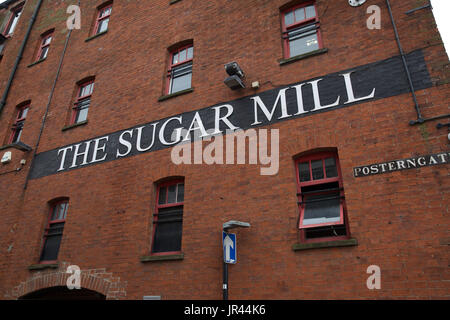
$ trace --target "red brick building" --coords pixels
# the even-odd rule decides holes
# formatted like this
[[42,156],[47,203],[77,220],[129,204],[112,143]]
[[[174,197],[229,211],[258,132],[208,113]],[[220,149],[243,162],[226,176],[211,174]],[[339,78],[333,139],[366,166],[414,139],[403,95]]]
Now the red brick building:
[[[369,1],[352,7],[347,1],[295,1],[277,0],[225,1],[162,0],[152,1],[74,1],[9,0],[0,5],[1,54],[0,69],[0,155],[2,159],[0,166],[0,291],[2,299],[57,297],[77,298],[140,299],[147,295],[168,299],[222,299],[223,224],[231,219],[250,223],[250,228],[229,230],[237,235],[237,263],[228,265],[229,299],[449,299],[449,230],[449,61],[426,0]],[[236,128],[255,131],[259,138],[263,129],[279,134],[279,162],[276,174],[260,174],[264,166],[247,161],[243,164],[177,164],[172,161],[175,146],[184,136],[171,133],[213,131],[216,135]],[[70,264],[81,268],[81,289],[72,291],[65,288]],[[368,285],[378,269],[381,288]],[[236,61],[243,73],[231,66],[223,66]]]

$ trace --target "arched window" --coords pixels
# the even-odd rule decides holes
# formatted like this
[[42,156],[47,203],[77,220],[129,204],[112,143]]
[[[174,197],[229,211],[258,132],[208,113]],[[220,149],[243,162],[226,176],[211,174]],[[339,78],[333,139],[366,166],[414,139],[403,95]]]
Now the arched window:
[[177,179],[159,183],[157,186],[156,203],[156,208],[153,217],[153,229],[152,254],[156,254],[179,253],[181,250],[182,226],[184,199],[184,179]]
[[16,27],[23,9],[24,3],[22,3],[11,9],[11,15],[3,33],[7,37],[12,35]]
[[63,199],[55,200],[50,203],[50,210],[46,227],[44,232],[43,245],[41,254],[40,259],[40,263],[51,263],[57,260],[59,250],[62,237],[69,204],[69,199],[65,198]]
[[53,36],[54,29],[50,29],[52,30],[47,31],[41,35],[39,46],[37,54],[35,61],[38,61],[43,60],[47,57]]
[[21,141],[22,133],[25,122],[30,106],[30,102],[26,102],[17,106],[15,119],[11,129],[11,134],[8,142],[11,144],[14,143]]
[[174,49],[169,49],[170,55],[169,59],[169,64],[167,72],[167,87],[166,93],[171,94],[185,90],[190,89],[192,85],[192,69],[194,49],[192,41],[188,44],[178,46]]
[[91,101],[91,96],[93,92],[94,86],[94,78],[90,77],[90,78],[82,81],[78,83],[76,99],[74,103],[72,108],[73,108],[71,120],[71,124],[75,124],[83,122],[87,120],[88,113]]
[[108,2],[98,7],[97,12],[96,18],[93,31],[93,35],[99,34],[107,31],[111,13],[112,13],[112,2]]
[[320,25],[317,10],[314,1],[308,1],[289,7],[281,12],[282,31],[282,35],[284,46],[284,52],[285,58],[289,58],[317,50],[323,47],[320,32]]
[[299,227],[301,231],[301,237],[303,241],[313,241],[318,239],[323,241],[323,238],[347,238],[349,235],[342,177],[337,153],[332,151],[318,152],[297,158],[295,162],[297,175],[297,179],[299,218]]

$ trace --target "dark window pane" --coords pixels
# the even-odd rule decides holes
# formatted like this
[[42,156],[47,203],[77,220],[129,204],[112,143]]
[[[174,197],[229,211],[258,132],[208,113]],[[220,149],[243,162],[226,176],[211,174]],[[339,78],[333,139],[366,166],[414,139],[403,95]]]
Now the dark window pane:
[[104,17],[111,14],[112,8],[113,7],[109,7],[102,9],[100,14],[100,18]]
[[336,222],[340,222],[340,196],[339,191],[335,193],[328,193],[326,194],[309,196],[304,198],[305,204],[304,217],[303,221],[303,225],[311,225],[325,223]]
[[316,14],[314,5],[310,5],[312,6],[307,6],[305,9],[306,13],[306,17],[307,19],[312,18],[316,16]]
[[183,202],[184,200],[184,184],[178,184],[177,198],[177,202]]
[[175,55],[174,53],[172,60],[172,64],[177,64],[179,62],[178,53],[176,53]]
[[56,260],[58,255],[60,244],[62,238],[62,234],[64,226],[64,223],[58,223],[56,224],[52,224],[49,228],[44,244],[43,249],[41,256],[41,261],[49,261]]
[[13,18],[5,34],[6,35],[12,34],[19,20],[19,18],[21,14],[22,9],[20,9],[20,11],[13,12]]
[[318,37],[317,36],[316,31],[312,31],[300,34],[294,31],[289,32],[289,43],[290,57],[294,56],[299,55],[319,49]]
[[338,176],[337,168],[335,158],[328,158],[324,160],[325,162],[325,169],[327,178],[336,177]]
[[311,180],[309,166],[309,162],[302,162],[304,163],[299,163],[298,167],[299,169],[299,176],[300,182],[309,181]]
[[311,239],[327,237],[342,236],[348,235],[347,234],[345,225],[332,225],[330,226],[319,227],[307,228],[305,230],[305,235],[306,239]]
[[58,220],[65,219],[66,217],[68,205],[67,201],[63,203],[60,203],[54,206],[53,209],[51,217],[51,220]]
[[53,206],[52,213],[50,220],[57,220],[59,216],[59,205],[55,205],[57,206]]
[[40,57],[39,55],[39,59],[43,59],[47,57],[47,52],[48,54],[49,47],[44,47],[41,52]]
[[60,206],[59,213],[59,219],[65,219],[67,210],[67,203],[62,203],[58,206]]
[[100,21],[99,22],[98,27],[97,34],[105,31],[108,29],[109,18],[105,18],[107,19],[104,19]]
[[292,11],[286,14],[285,15],[285,25],[288,26],[294,23],[294,12]]
[[160,252],[181,251],[182,222],[183,206],[178,206],[180,207],[175,207],[160,209],[158,213],[157,222],[155,225],[155,233],[153,247],[153,252],[157,253]]
[[80,92],[79,97],[83,97],[86,96],[91,95],[93,90],[94,85],[93,81],[92,83],[82,86]]
[[187,51],[185,48],[183,51],[182,49],[179,53],[179,62],[182,62],[186,60],[186,51]]
[[167,187],[161,187],[159,190],[159,196],[158,203],[161,204],[165,204],[166,202],[166,195]]
[[89,110],[88,108],[84,108],[84,109],[79,110],[76,117],[75,123],[78,123],[87,120],[88,110]]
[[46,37],[43,41],[43,45],[46,45],[50,44],[51,40],[52,40],[52,36],[50,36]]
[[192,73],[191,69],[183,68],[183,70],[179,69],[178,70],[174,70],[172,79],[171,80],[171,92],[169,93],[174,93],[187,89],[191,88]]
[[313,178],[313,180],[323,179],[324,178],[323,167],[323,163],[322,159],[318,160],[315,160],[311,161],[311,166]]
[[187,59],[192,59],[193,57],[193,47],[189,47],[187,50]]
[[167,203],[175,203],[176,201],[176,185],[170,185],[168,188],[168,198]]
[[295,21],[297,22],[301,22],[299,21],[305,20],[305,12],[304,8],[300,8],[295,10]]
[[20,140],[20,139],[22,132],[22,126],[17,126],[17,128],[14,132],[14,135],[12,140],[13,144],[15,142],[19,142]]
[[26,117],[28,112],[29,108],[25,108],[21,110],[18,117],[19,119],[24,118]]

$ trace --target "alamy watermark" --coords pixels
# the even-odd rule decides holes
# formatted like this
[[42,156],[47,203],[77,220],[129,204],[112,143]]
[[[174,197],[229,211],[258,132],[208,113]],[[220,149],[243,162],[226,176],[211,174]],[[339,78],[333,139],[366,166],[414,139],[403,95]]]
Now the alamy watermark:
[[191,144],[191,136],[188,130],[182,129],[173,131],[172,137],[173,141],[181,141],[172,148],[171,155],[172,162],[177,165],[182,164],[195,164],[217,165],[243,164],[260,165],[260,175],[277,175],[279,168],[279,129],[269,129],[228,130],[223,134],[214,134],[215,130],[195,130],[193,137],[193,141]]
[[79,266],[75,265],[71,265],[67,267],[66,273],[72,274],[68,278],[66,282],[67,288],[71,290],[76,289],[81,289],[81,270]]
[[381,29],[381,9],[379,6],[375,5],[371,5],[367,8],[366,13],[370,15],[366,22],[367,28],[370,30],[377,29]]
[[367,269],[367,274],[371,274],[367,279],[366,284],[368,289],[371,290],[377,289],[377,290],[381,289],[381,270],[379,266],[375,265],[370,265]]

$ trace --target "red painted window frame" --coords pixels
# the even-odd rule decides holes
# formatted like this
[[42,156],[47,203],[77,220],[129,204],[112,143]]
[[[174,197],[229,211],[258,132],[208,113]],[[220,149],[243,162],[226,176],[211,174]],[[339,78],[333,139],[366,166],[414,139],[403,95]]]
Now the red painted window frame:
[[[46,240],[51,224],[61,223],[65,224],[68,210],[69,199],[65,199],[59,200],[51,203],[47,220],[46,226],[44,232],[42,246],[40,253],[39,263],[42,264],[50,264],[55,263],[58,261],[56,260],[41,260],[41,258],[43,251],[45,247]],[[66,207],[64,219],[61,219],[51,220],[55,207],[61,204],[66,202],[67,206]],[[58,248],[58,252],[59,254],[59,250]]]
[[[155,241],[155,237],[157,225],[159,209],[164,208],[172,207],[183,206],[183,212],[184,210],[184,198],[182,202],[171,203],[167,204],[159,204],[159,195],[161,187],[168,187],[172,185],[176,185],[180,183],[184,183],[184,179],[180,178],[181,179],[175,179],[159,183],[157,187],[155,206],[155,214],[153,215],[153,219],[152,242],[150,255],[164,255],[179,254],[182,252],[181,250],[177,251],[157,252],[153,252],[153,246]],[[168,198],[168,192],[166,192],[166,203]]]
[[[40,56],[44,48],[49,47],[50,47],[51,43],[52,40],[53,42],[53,36],[54,30],[50,30],[41,35],[41,39],[37,55],[35,59],[35,61],[37,61],[41,60]],[[45,41],[50,37],[52,38],[48,44],[45,44]],[[47,51],[47,55],[45,58],[41,58],[44,59],[46,59],[49,51]]]
[[[296,158],[294,162],[295,164],[297,188],[298,205],[299,213],[299,218],[298,227],[301,232],[301,242],[318,242],[342,239],[348,239],[350,236],[350,232],[348,224],[346,203],[344,197],[343,183],[341,169],[339,159],[337,153],[332,151],[326,151],[322,152],[319,152]],[[340,204],[340,221],[336,222],[325,223],[303,226],[303,221],[305,206],[302,202],[303,200],[302,192],[301,188],[316,185],[326,184],[331,182],[338,182],[340,197],[341,197]],[[322,159],[322,160],[333,157],[335,160],[338,176],[337,177],[327,178],[324,164],[323,162],[324,179],[312,180],[312,172],[311,161]],[[332,225],[345,225],[347,235],[309,239],[306,240],[305,229],[317,227],[331,226]],[[299,169],[299,164],[304,162],[309,162],[309,166],[311,181],[300,182]],[[330,191],[320,193],[318,192],[313,195],[329,193]]]
[[[89,79],[91,80],[84,81],[78,84],[78,86],[75,103],[73,103],[71,119],[70,124],[76,124],[75,120],[79,112],[78,108],[78,104],[79,104],[81,100],[83,100],[87,98],[91,99],[92,95],[95,85],[95,79]],[[91,94],[83,95],[85,96],[80,96],[82,89],[90,84],[94,84],[90,93]],[[89,109],[90,107],[90,103],[88,108]]]
[[[13,125],[12,126],[12,131],[9,138],[8,143],[11,144],[14,142],[18,142],[20,141],[20,137],[18,141],[13,141],[15,135],[18,129],[18,125],[20,122],[25,123],[26,119],[26,114],[25,117],[21,117],[23,110],[28,108],[27,114],[27,116],[30,108],[30,103],[27,103],[19,107],[17,107],[17,113],[16,118]],[[24,123],[23,125],[22,123],[22,129],[20,130],[23,130]]]
[[[287,32],[293,29],[306,25],[310,24],[311,22],[315,22],[317,26],[317,31],[316,29],[317,34],[319,49],[323,48],[323,44],[321,35],[320,24],[317,7],[315,1],[309,1],[293,6],[289,7],[281,12],[282,34],[284,54],[285,59],[291,58],[289,44],[289,38]],[[293,24],[287,26],[285,23],[285,15],[293,11],[295,17],[295,10],[296,10],[302,7],[305,8],[313,4],[316,13],[315,17],[303,20],[298,22],[294,22]]]
[[[171,77],[172,69],[184,64],[186,64],[193,61],[194,53],[192,54],[192,58],[184,60],[180,62],[174,64],[173,62],[173,58],[175,54],[179,54],[182,50],[186,49],[186,50],[191,47],[193,48],[194,47],[192,43],[188,44],[181,47],[180,47],[171,51],[169,56],[170,56],[169,64],[167,72],[166,90],[166,94],[171,94]],[[187,50],[186,52],[186,58],[187,56]],[[191,82],[191,86],[192,88],[192,84]]]
[[[93,31],[93,34],[91,35],[95,35],[98,34],[98,29],[100,22],[100,21],[104,20],[108,18],[109,20],[110,16],[111,16],[113,3],[112,2],[108,2],[108,3],[98,7],[97,12],[98,10],[97,14]],[[108,15],[101,17],[101,13],[110,7],[111,11]],[[109,29],[109,21],[108,23],[108,27]],[[106,32],[108,29],[107,30],[103,31]]]
[[[24,7],[24,2],[20,4],[11,9],[11,14],[3,32],[3,35],[8,38],[9,36],[10,38],[14,31],[14,30],[12,32],[9,30],[12,25],[12,23],[17,12],[22,12]],[[14,29],[17,27],[17,23],[15,27]]]

